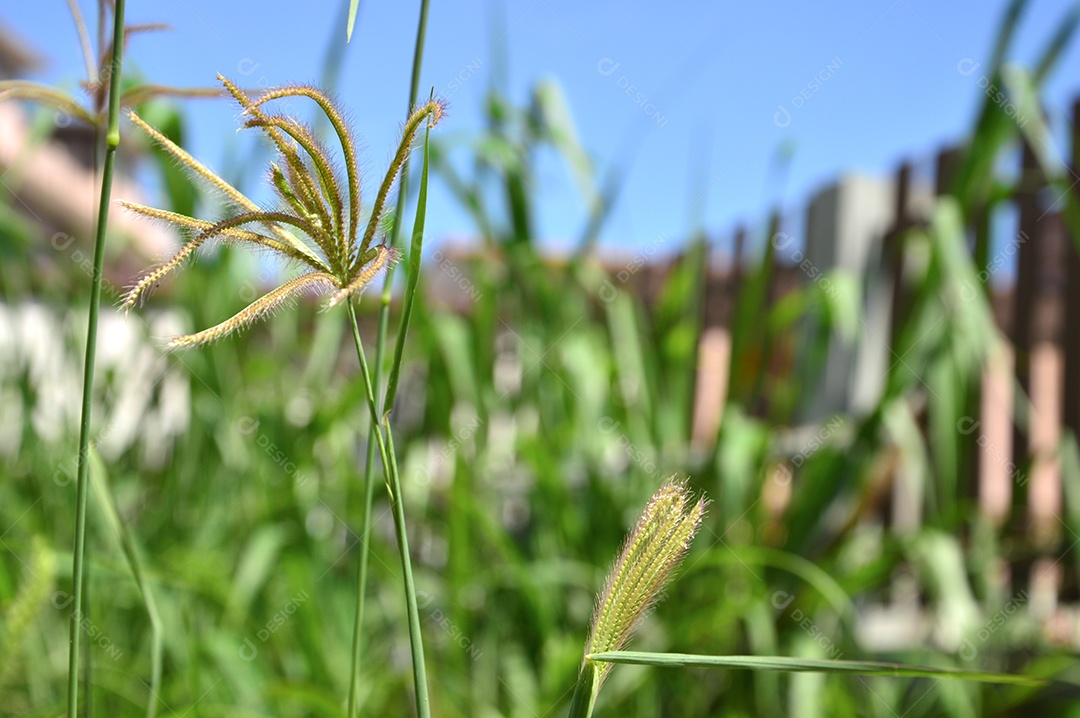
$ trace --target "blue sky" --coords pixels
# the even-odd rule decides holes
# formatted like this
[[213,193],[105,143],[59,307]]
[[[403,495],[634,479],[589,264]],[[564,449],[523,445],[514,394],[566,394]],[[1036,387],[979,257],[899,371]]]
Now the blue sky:
[[[755,221],[772,201],[794,206],[841,171],[887,175],[903,156],[927,160],[939,146],[964,136],[980,99],[979,72],[961,74],[957,65],[967,59],[985,62],[1004,1],[844,0],[829,3],[783,2],[608,2],[435,0],[432,4],[421,87],[446,91],[457,77],[459,87],[451,93],[452,115],[440,130],[446,139],[464,138],[481,127],[479,104],[497,62],[491,57],[493,16],[504,15],[509,89],[515,101],[524,102],[537,79],[555,78],[566,94],[584,144],[602,172],[616,156],[633,153],[625,189],[602,239],[605,247],[633,249],[655,243],[658,236],[682,237],[699,222],[715,233],[727,233],[738,220]],[[340,0],[312,0],[306,3],[239,0],[161,0],[128,3],[129,22],[168,22],[173,30],[132,39],[126,60],[152,82],[182,86],[209,85],[220,71],[247,87],[318,79],[328,41],[343,42]],[[374,186],[390,155],[405,109],[419,2],[363,2],[337,90],[365,142],[366,183]],[[49,62],[36,79],[71,86],[84,76],[80,50],[65,1],[4,3],[0,21],[22,35]],[[584,212],[570,173],[550,156],[541,164],[539,233],[551,246],[564,246],[578,235]],[[218,168],[247,156],[235,131],[236,109],[225,101],[188,100],[191,151]],[[1034,0],[1024,18],[1012,59],[1029,64],[1071,4],[1065,0]],[[1074,43],[1049,85],[1045,100],[1055,120],[1063,122],[1073,97],[1080,95],[1080,46]],[[475,231],[467,216],[436,187],[427,222],[435,237],[468,237]],[[794,150],[783,186],[769,168],[781,146]],[[92,4],[82,0],[83,11],[94,18]]]

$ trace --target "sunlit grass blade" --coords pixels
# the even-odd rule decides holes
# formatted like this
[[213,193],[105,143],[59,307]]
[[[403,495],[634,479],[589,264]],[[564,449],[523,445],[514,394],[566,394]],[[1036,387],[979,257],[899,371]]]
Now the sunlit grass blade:
[[931,667],[888,662],[800,658],[777,656],[718,656],[674,653],[659,653],[628,651],[613,651],[587,655],[586,660],[602,663],[667,667],[704,668],[719,668],[764,671],[835,673],[911,678],[949,679],[1024,686],[1045,686],[1049,681],[1040,677]]
[[358,10],[359,4],[359,0],[350,0],[347,24],[347,42],[351,41],[351,38],[353,33]]

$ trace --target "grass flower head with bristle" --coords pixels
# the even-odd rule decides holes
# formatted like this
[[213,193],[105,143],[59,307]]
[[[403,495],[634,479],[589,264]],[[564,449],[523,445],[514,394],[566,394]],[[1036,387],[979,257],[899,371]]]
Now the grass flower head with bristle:
[[[179,163],[225,197],[239,212],[216,223],[129,202],[120,203],[133,212],[174,225],[187,233],[189,239],[170,259],[144,273],[122,297],[122,307],[130,309],[164,278],[182,266],[200,247],[212,240],[252,245],[268,250],[305,270],[261,297],[230,318],[206,330],[173,338],[165,345],[169,349],[201,345],[234,332],[267,315],[298,295],[313,292],[329,295],[328,308],[360,292],[381,271],[398,259],[396,249],[374,241],[388,206],[388,198],[423,125],[433,126],[444,116],[445,103],[433,98],[416,109],[405,123],[401,141],[380,186],[361,235],[361,192],[354,139],[335,103],[323,92],[306,84],[272,88],[253,99],[226,78],[218,76],[228,92],[240,103],[246,120],[244,126],[263,130],[279,152],[279,161],[270,163],[270,180],[282,206],[265,210],[132,112],[130,118]],[[290,117],[265,111],[265,106],[286,97],[305,97],[314,101],[325,114],[340,143],[344,178],[329,151],[310,128]]]
[[652,497],[628,537],[608,576],[605,586],[598,598],[574,702],[584,715],[591,715],[591,706],[614,664],[590,660],[590,656],[624,649],[648,611],[659,599],[661,592],[684,557],[702,521],[708,502],[703,497],[694,502],[685,480],[672,477]]

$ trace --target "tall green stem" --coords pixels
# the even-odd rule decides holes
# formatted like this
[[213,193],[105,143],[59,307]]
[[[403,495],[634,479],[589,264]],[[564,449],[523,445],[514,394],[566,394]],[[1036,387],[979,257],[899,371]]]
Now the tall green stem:
[[[356,591],[357,596],[352,647],[352,661],[350,675],[350,687],[347,708],[347,718],[355,718],[358,714],[357,696],[359,687],[359,676],[361,645],[360,638],[363,625],[369,557],[369,545],[371,533],[371,519],[374,496],[374,460],[376,443],[373,435],[378,431],[377,425],[373,424],[369,434],[369,440],[366,452],[364,475],[366,481],[361,532],[361,552]],[[380,316],[373,382],[374,386],[381,386],[381,372],[388,325],[388,313],[380,312]],[[389,306],[390,296],[388,292],[384,292],[382,299],[384,306]]]
[[88,483],[90,428],[104,249],[115,157],[119,142],[119,103],[123,45],[125,0],[116,0],[114,10],[113,54],[111,65],[108,124],[95,241],[83,382],[77,476],[75,534],[72,575],[73,589],[73,607],[69,625],[69,660],[67,698],[67,718],[76,718],[78,714],[78,680],[80,633],[84,594],[85,546]]
[[[364,474],[367,482],[361,532],[361,553],[357,584],[357,596],[352,653],[347,718],[354,718],[357,714],[357,700],[360,659],[360,634],[362,629],[368,569],[370,531],[374,490],[374,484],[372,475],[375,446],[381,433],[379,420],[373,418],[371,427]],[[381,298],[373,384],[376,389],[382,386],[381,380],[386,348],[394,270],[392,265],[386,272]],[[417,103],[429,4],[429,0],[422,0],[414,52],[409,101],[405,117],[410,116]],[[397,246],[400,233],[400,219],[403,215],[407,196],[408,162],[406,157],[401,174],[391,245]],[[363,354],[351,301],[349,307],[358,353],[363,365]],[[417,620],[415,644],[419,645],[420,667],[423,674],[423,650]],[[349,31],[350,38],[356,5],[355,1],[350,10]],[[423,684],[426,710],[426,679],[417,681],[419,702],[419,686]],[[389,412],[393,400],[389,399],[384,411]],[[404,537],[404,519],[398,533]],[[377,414],[383,415],[384,407],[376,407]],[[395,365],[400,364],[400,357],[395,355]],[[414,649],[414,672],[417,653]],[[410,617],[410,632],[412,637],[412,622]],[[411,599],[415,605],[415,592]],[[394,370],[392,375],[397,376],[398,370]]]
[[419,718],[430,718],[430,709],[420,621],[410,557],[399,473],[395,455],[387,447],[387,438],[383,433],[379,418],[379,409],[376,403],[372,381],[359,333],[354,301],[351,297],[347,302],[349,318],[355,343],[376,443],[386,478],[403,574],[403,580],[406,597],[411,652],[416,695],[417,711]]

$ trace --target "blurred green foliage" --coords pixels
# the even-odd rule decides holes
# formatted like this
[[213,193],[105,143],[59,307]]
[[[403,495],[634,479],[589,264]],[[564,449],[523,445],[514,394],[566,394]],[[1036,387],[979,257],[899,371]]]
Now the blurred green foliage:
[[[772,256],[761,257],[737,300],[731,393],[719,432],[703,445],[690,441],[709,249],[704,237],[693,237],[651,306],[600,268],[590,251],[615,193],[598,182],[556,86],[542,83],[527,108],[516,108],[494,88],[487,98],[488,131],[461,146],[432,147],[437,175],[472,214],[481,242],[475,254],[430,265],[420,287],[452,268],[467,280],[471,307],[464,313],[419,296],[394,419],[424,624],[434,713],[441,716],[559,716],[569,705],[596,590],[630,523],[664,477],[681,472],[714,501],[705,526],[668,596],[642,627],[634,648],[692,653],[876,658],[958,668],[1002,670],[1080,682],[1073,654],[1048,643],[1035,623],[1018,615],[997,631],[980,633],[1027,588],[1024,574],[1001,586],[1001,564],[1027,565],[1036,552],[1019,530],[989,526],[959,480],[975,444],[955,427],[970,411],[984,365],[1002,346],[985,297],[960,302],[965,281],[979,285],[965,230],[974,217],[1010,200],[1014,190],[989,170],[1019,139],[1015,123],[987,98],[950,195],[938,203],[930,223],[904,234],[904,256],[919,257],[906,276],[911,308],[895,331],[897,355],[877,405],[866,415],[829,418],[814,451],[792,450],[787,430],[800,398],[815,390],[815,372],[769,373],[766,348],[801,322],[817,328],[797,351],[820,366],[829,335],[857,321],[857,291],[834,296],[811,287],[770,306],[764,297]],[[153,699],[161,715],[341,716],[347,688],[367,414],[341,311],[316,322],[306,306],[231,341],[165,358],[190,389],[190,424],[156,463],[135,445],[94,468],[87,620],[95,715],[138,716]],[[64,585],[69,582],[72,488],[58,471],[74,447],[74,429],[52,439],[34,432],[38,385],[13,348],[0,360],[5,422],[19,429],[14,451],[0,452],[0,653],[0,715],[49,716],[62,711],[67,639]],[[597,715],[882,716],[1080,715],[1080,690],[1062,682],[1042,690],[943,681],[619,666],[604,689]],[[381,490],[377,502],[359,695],[364,715],[410,715],[407,632],[390,518]],[[65,322],[79,324],[88,277],[70,268],[61,283],[38,284],[41,261],[65,262],[6,199],[0,205],[0,290],[9,309],[40,301]],[[207,326],[245,306],[259,266],[225,248],[206,255],[145,310],[151,320],[179,309],[188,327]],[[930,615],[958,630],[967,643],[867,657],[855,639],[856,610],[888,602],[898,576],[914,582]],[[551,149],[566,159],[590,212],[578,253],[560,265],[547,259],[535,242],[535,153]],[[880,504],[897,465],[922,483],[925,524],[915,531],[896,533],[882,523]],[[1071,436],[1064,446],[1067,525],[1055,544],[1037,549],[1076,570],[1071,536],[1080,532],[1080,465]],[[189,214],[198,200],[168,163],[155,158],[173,209]],[[801,455],[782,515],[763,495]],[[175,138],[183,135],[182,117],[162,103],[141,111]],[[160,697],[148,696],[157,614],[164,676]],[[989,77],[998,77],[1022,2],[1016,2],[1003,29]],[[1064,43],[1056,37],[1030,80],[1036,90]],[[105,381],[95,416],[106,431],[114,397]],[[361,305],[366,332],[374,336],[375,301]],[[78,353],[70,338],[54,351]]]

